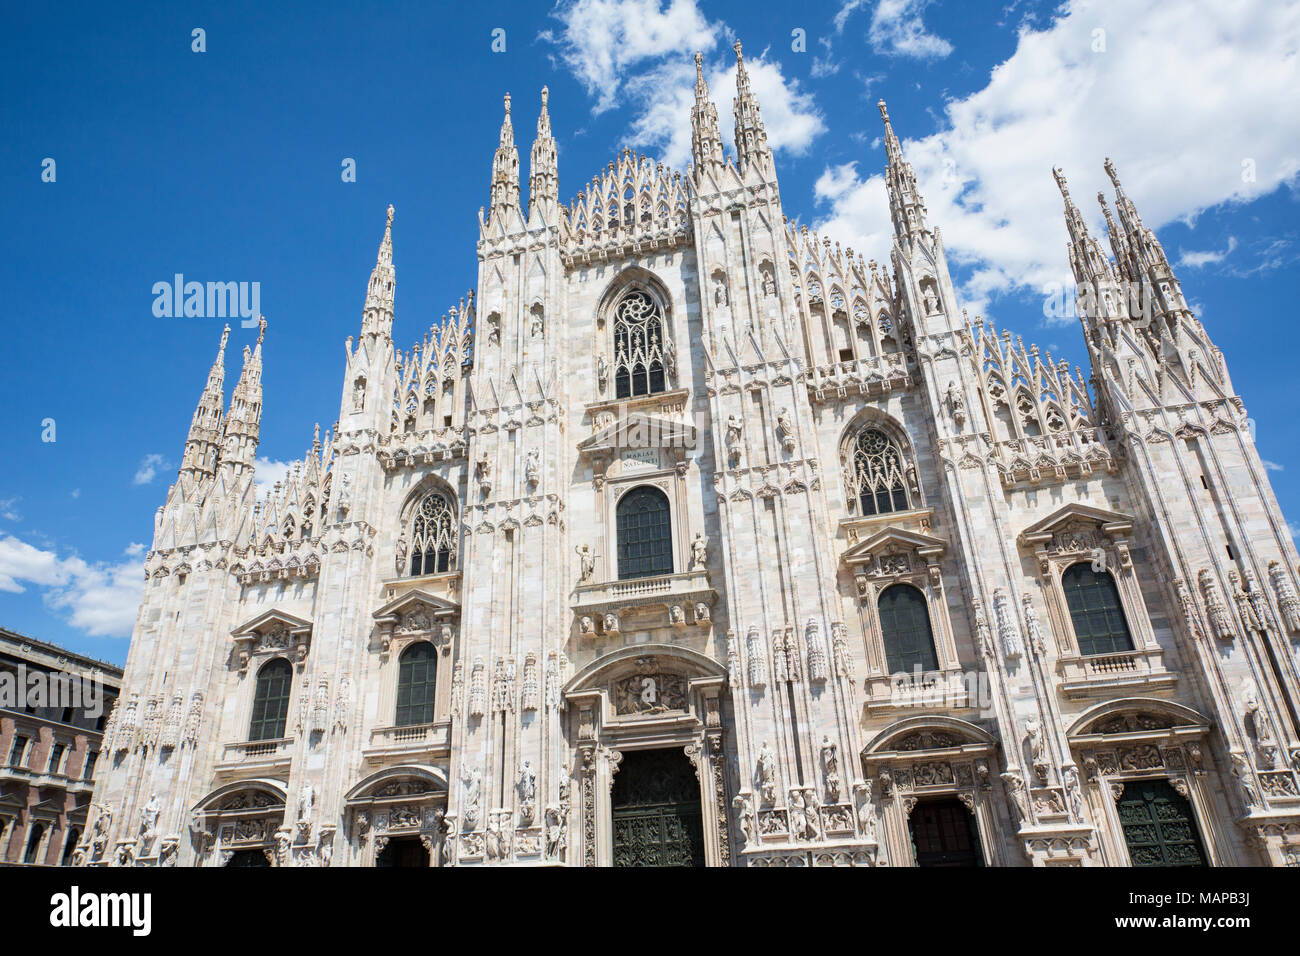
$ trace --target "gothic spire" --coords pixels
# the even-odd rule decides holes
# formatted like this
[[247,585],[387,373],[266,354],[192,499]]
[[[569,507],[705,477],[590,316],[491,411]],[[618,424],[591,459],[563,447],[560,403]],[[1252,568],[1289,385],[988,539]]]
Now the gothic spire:
[[258,316],[259,333],[255,347],[251,350],[245,345],[241,373],[232,395],[232,401],[225,421],[221,467],[230,467],[235,478],[252,469],[259,440],[260,420],[262,408],[262,346],[267,323],[264,317]]
[[218,352],[209,372],[206,383],[195,410],[185,447],[180,472],[181,476],[195,479],[210,478],[215,472],[220,446],[224,392],[225,351],[231,327],[226,324],[221,337]]
[[706,169],[715,172],[722,166],[724,159],[716,108],[710,99],[708,87],[703,74],[701,53],[697,52],[694,59],[696,68],[695,101],[692,111],[692,153],[697,183]]
[[387,209],[387,219],[384,234],[378,251],[377,260],[368,285],[363,314],[362,335],[376,335],[386,337],[390,335],[394,316],[395,292],[395,271],[392,259],[392,226],[395,208],[390,204]]
[[912,240],[930,234],[925,219],[926,208],[917,187],[915,174],[904,158],[899,141],[893,130],[885,102],[882,98],[878,103],[885,129],[885,145],[887,158],[886,181],[896,238]]
[[1099,244],[1090,234],[1080,211],[1072,201],[1063,172],[1054,166],[1052,173],[1064,200],[1066,224],[1070,239],[1069,250],[1070,261],[1077,282],[1093,284],[1100,279],[1113,279],[1109,262]]
[[1102,192],[1098,191],[1097,196],[1107,227],[1107,232],[1116,266],[1116,271],[1119,277],[1129,280],[1133,279],[1134,275],[1130,249],[1124,235],[1118,227]]
[[541,109],[537,124],[537,135],[534,141],[530,157],[529,196],[530,209],[544,210],[555,207],[558,203],[558,180],[557,147],[552,132],[548,108],[549,89],[544,86],[541,92]]
[[737,40],[734,46],[737,62],[737,94],[733,102],[735,118],[735,142],[737,153],[737,164],[742,174],[751,162],[756,162],[764,171],[771,171],[771,155],[758,103],[752,91],[748,74],[743,61],[741,42]]
[[490,205],[488,221],[494,222],[508,210],[519,208],[519,164],[518,151],[514,143],[511,116],[511,99],[508,93],[504,97],[505,113],[500,133],[499,145],[494,155]]

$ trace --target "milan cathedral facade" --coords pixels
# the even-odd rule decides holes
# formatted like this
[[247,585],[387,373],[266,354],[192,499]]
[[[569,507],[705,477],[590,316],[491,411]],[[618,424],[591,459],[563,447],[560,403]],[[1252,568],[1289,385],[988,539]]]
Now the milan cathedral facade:
[[1090,367],[1086,373],[964,315],[950,278],[943,245],[881,102],[894,242],[885,268],[787,221],[764,125],[737,47],[734,156],[725,156],[715,107],[697,67],[691,167],[684,176],[625,150],[564,206],[544,89],[524,204],[508,96],[486,210],[479,215],[477,287],[405,352],[395,347],[392,207],[366,293],[358,337],[347,341],[337,425],[263,498],[254,489],[265,322],[224,411],[224,337],[198,403],[177,479],[159,511],[121,696],[107,728],[90,823],[76,856],[85,865],[714,865],[1295,865],[1300,862],[1299,561],[1220,351],[1189,307],[1164,251],[1107,162],[1115,197],[1105,209],[1109,250],[1090,234],[1058,171]]

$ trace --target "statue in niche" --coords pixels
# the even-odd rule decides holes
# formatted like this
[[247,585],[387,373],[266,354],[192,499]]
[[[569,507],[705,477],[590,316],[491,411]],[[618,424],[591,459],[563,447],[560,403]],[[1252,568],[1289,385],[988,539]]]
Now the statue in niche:
[[359,412],[364,409],[366,390],[366,381],[363,376],[355,381],[352,394],[353,402],[353,412]]
[[476,462],[476,475],[481,489],[484,494],[490,493],[492,486],[492,464],[490,459],[486,453]]
[[671,336],[666,336],[663,345],[662,351],[665,368],[670,382],[675,385],[677,380],[677,359],[676,350]]
[[728,294],[724,276],[720,273],[713,275],[713,286],[715,305],[720,308],[725,308],[728,304]]
[[775,283],[773,273],[769,267],[764,267],[761,272],[761,285],[762,293],[765,298],[770,297],[774,297],[776,293]]
[[535,485],[538,483],[540,474],[540,453],[535,449],[530,451],[526,454],[525,465],[525,473],[527,485]]
[[576,552],[580,559],[580,579],[579,584],[585,584],[589,583],[593,580],[595,563],[594,554],[588,545],[584,544],[576,548]]
[[927,314],[936,314],[939,310],[937,296],[932,285],[926,285],[923,291],[923,297]]

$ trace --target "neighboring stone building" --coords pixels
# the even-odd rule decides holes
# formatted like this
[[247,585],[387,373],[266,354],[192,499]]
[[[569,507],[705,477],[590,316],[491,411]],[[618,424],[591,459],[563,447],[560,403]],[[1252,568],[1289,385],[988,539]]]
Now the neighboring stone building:
[[[787,865],[1293,863],[1300,857],[1297,554],[1220,353],[1190,309],[1160,245],[1118,183],[1108,258],[1061,185],[1091,367],[1088,375],[963,315],[939,239],[882,104],[894,246],[887,270],[787,222],[758,106],[739,63],[734,157],[724,157],[715,108],[697,70],[692,167],[685,176],[624,151],[563,207],[544,89],[524,209],[508,99],[478,239],[478,287],[406,352],[395,351],[392,208],[366,295],[359,338],[348,339],[338,423],[264,500],[254,500],[264,323],[222,417],[225,335],[194,417],[178,478],[158,514],[141,610],[95,802],[107,808],[92,863],[228,865],[635,864]],[[1146,286],[1149,317],[1126,315],[1128,288]]]
[[0,628],[0,864],[69,865],[85,834],[104,725],[120,686],[122,671],[115,666]]

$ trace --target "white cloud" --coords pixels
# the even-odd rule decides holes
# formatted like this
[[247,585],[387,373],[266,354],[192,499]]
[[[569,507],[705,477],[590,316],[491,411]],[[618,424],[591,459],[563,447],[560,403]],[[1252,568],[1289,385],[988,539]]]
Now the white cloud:
[[[1093,196],[1108,183],[1101,164],[1110,155],[1147,225],[1153,229],[1175,220],[1193,221],[1202,210],[1226,202],[1251,200],[1295,180],[1300,167],[1300,110],[1293,109],[1300,38],[1300,6],[1260,0],[1242,0],[1229,6],[1207,0],[1143,0],[1103,7],[1073,0],[1045,30],[1021,30],[1015,54],[994,69],[986,88],[947,104],[944,129],[903,145],[928,205],[930,224],[940,227],[950,259],[972,270],[962,292],[972,309],[981,309],[992,295],[1070,282],[1061,201],[1050,172],[1055,164],[1065,168],[1073,197],[1098,233],[1102,217]],[[854,165],[829,167],[817,184],[817,198],[830,208],[817,227],[868,256],[887,257],[889,225],[882,174],[863,175]],[[891,114],[896,131],[916,129],[918,116]],[[1106,30],[1106,52],[1093,52],[1095,28]],[[1243,159],[1253,159],[1255,181],[1242,181]]]
[[1190,268],[1200,268],[1206,265],[1221,263],[1227,256],[1233,252],[1237,245],[1236,237],[1229,236],[1228,245],[1225,250],[1189,251],[1181,249],[1178,261],[1179,265]]
[[0,500],[0,517],[6,520],[15,521],[21,520],[21,515],[17,509],[17,504],[20,498],[14,497],[12,498]]
[[627,70],[643,62],[673,54],[688,58],[695,50],[710,51],[718,41],[720,25],[709,23],[693,0],[670,0],[665,7],[659,0],[573,0],[559,3],[552,14],[564,25],[558,36],[554,31],[544,31],[540,37],[558,45],[561,60],[596,100],[593,113],[603,112],[618,105],[620,86]]
[[836,14],[833,21],[837,33],[842,33],[847,19],[857,10],[866,6],[867,0],[845,0],[840,9]]
[[932,59],[945,57],[951,53],[953,48],[950,42],[927,31],[922,21],[922,13],[931,0],[879,0],[874,10],[868,35],[875,53],[912,57],[920,59]]
[[[658,0],[579,0],[559,6],[555,13],[564,29],[540,35],[558,47],[560,59],[595,99],[593,113],[606,111],[626,99],[635,114],[627,133],[628,145],[654,150],[666,165],[683,171],[690,160],[691,114],[695,76],[694,51],[711,52],[728,31],[723,23],[709,23],[692,0],[671,0],[666,5]],[[810,93],[803,91],[797,79],[785,77],[780,62],[763,52],[745,60],[772,149],[799,156],[826,127]],[[706,61],[705,72],[724,140],[730,141],[734,126],[735,62],[730,50],[715,62]]]
[[143,582],[142,567],[143,544],[134,543],[125,550],[125,561],[89,563],[76,555],[62,559],[53,551],[37,548],[9,534],[0,539],[0,592],[23,593],[28,585],[39,588],[47,606],[62,613],[71,625],[80,629],[90,636],[128,637],[132,631],[140,600]]
[[1284,470],[1284,465],[1279,463],[1264,459],[1260,459],[1267,472],[1268,471],[1280,472]]
[[[693,61],[665,63],[648,73],[628,80],[627,88],[643,105],[628,134],[630,144],[658,150],[663,162],[673,168],[684,170],[691,160],[691,111],[694,101],[695,70]],[[811,94],[804,92],[796,78],[785,79],[780,63],[761,55],[744,59],[752,89],[758,101],[771,149],[790,155],[803,155],[814,138],[825,131],[825,125]],[[729,53],[722,65],[706,64],[705,75],[711,98],[718,108],[719,126],[724,138],[730,145],[734,128],[733,102],[736,92],[736,63]]]
[[286,461],[278,461],[259,456],[255,459],[254,468],[256,494],[261,497],[271,490],[277,481],[282,483],[286,481],[293,463]]
[[160,468],[169,468],[163,455],[150,453],[146,455],[142,460],[133,479],[134,485],[145,485],[151,483]]

